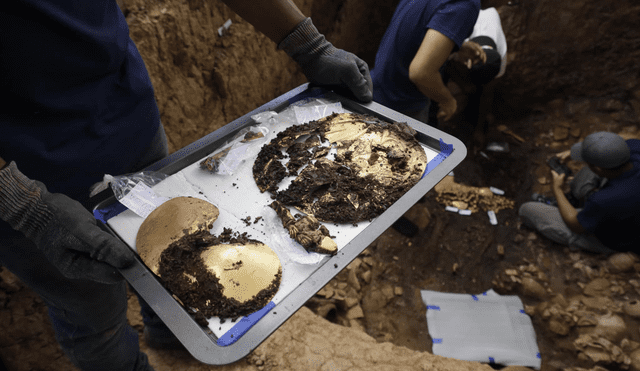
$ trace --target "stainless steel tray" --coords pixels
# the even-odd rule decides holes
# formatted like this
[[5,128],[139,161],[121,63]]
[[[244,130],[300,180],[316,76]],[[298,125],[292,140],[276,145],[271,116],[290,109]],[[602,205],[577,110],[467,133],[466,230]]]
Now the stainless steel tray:
[[[367,114],[389,121],[406,122],[418,132],[417,138],[423,145],[439,153],[429,163],[422,179],[400,199],[373,221],[335,255],[316,268],[302,283],[275,305],[271,304],[255,315],[252,321],[237,324],[232,332],[225,334],[226,339],[220,339],[210,330],[199,325],[159,282],[150,270],[138,259],[134,265],[121,271],[126,280],[147,302],[193,356],[203,363],[219,365],[232,363],[246,356],[288,319],[309,299],[352,261],[370,244],[462,161],[466,155],[466,148],[460,140],[448,134],[375,103],[362,104],[324,89],[304,84],[273,100],[148,167],[145,171],[157,171],[171,175],[205,157],[222,146],[240,130],[255,123],[250,117],[264,111],[280,112],[295,102],[309,98],[324,98],[339,101],[346,110],[357,113]],[[93,212],[97,219],[104,222],[126,209],[116,199],[112,192],[108,190],[93,198]],[[116,232],[104,223],[103,227],[115,236]]]

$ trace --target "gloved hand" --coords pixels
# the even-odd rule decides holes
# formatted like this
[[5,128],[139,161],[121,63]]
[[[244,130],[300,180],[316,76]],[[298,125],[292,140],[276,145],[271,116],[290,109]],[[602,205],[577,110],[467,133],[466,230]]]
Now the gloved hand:
[[316,28],[309,17],[302,22],[279,44],[278,48],[283,50],[302,67],[303,72],[310,82],[321,85],[346,85],[358,100],[369,103],[372,99],[372,81],[367,63],[351,53],[335,48]]
[[128,247],[111,235],[99,228],[93,215],[78,202],[62,194],[48,192],[44,184],[28,178],[18,170],[16,164],[13,162],[0,172],[0,217],[35,243],[50,261],[66,277],[72,279],[87,279],[105,283],[115,283],[123,279],[116,269],[129,267],[135,260],[134,254]]

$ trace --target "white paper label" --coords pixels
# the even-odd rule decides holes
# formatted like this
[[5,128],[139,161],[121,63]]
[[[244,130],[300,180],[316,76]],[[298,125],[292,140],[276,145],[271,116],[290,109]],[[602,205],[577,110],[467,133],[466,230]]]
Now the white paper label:
[[498,223],[496,215],[494,211],[493,210],[489,210],[488,212],[487,210],[488,217],[489,215],[490,223],[493,225],[497,225]]
[[145,218],[156,208],[169,199],[165,197],[159,196],[150,188],[144,183],[140,182],[124,197],[118,201],[138,215]]
[[466,210],[459,210],[459,214],[462,215],[463,215],[467,216],[472,214],[472,211],[468,209],[464,209]]
[[495,194],[498,195],[504,195],[504,191],[494,187],[489,187],[490,191]]
[[456,213],[460,210],[459,209],[455,207],[451,206],[447,206],[446,205],[445,210],[448,211]]

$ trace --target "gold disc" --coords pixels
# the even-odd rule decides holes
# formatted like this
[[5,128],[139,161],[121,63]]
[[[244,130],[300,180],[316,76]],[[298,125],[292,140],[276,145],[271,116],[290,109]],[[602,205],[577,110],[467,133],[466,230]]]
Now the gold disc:
[[207,269],[217,277],[224,289],[222,294],[226,297],[235,299],[241,303],[247,302],[263,290],[267,290],[281,271],[281,263],[276,253],[267,245],[257,242],[251,242],[246,244],[220,244],[207,247],[200,255]]
[[219,214],[218,208],[209,202],[194,197],[176,197],[164,203],[150,213],[143,222],[136,236],[136,250],[143,261],[154,273],[158,275],[160,255],[170,244],[186,234],[194,233],[199,230],[209,230]]

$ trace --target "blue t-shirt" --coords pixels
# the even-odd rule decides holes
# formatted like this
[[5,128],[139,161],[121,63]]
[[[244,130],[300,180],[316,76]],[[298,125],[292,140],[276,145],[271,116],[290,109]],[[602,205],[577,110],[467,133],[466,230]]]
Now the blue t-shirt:
[[42,181],[53,192],[61,192],[81,201],[87,199],[90,185],[101,180],[105,173],[116,174],[133,171],[131,167],[149,145],[160,124],[160,118],[151,83],[143,61],[129,34],[127,23],[115,0],[17,0],[4,7],[0,15],[0,88],[4,96],[0,111],[0,156],[7,161],[16,161],[19,169],[30,178]]
[[471,33],[476,22],[480,9],[480,0],[447,0],[443,1],[429,0],[401,0],[384,35],[376,55],[374,67],[371,71],[373,83],[373,97],[374,101],[400,112],[416,112],[426,107],[428,100],[409,79],[408,72],[410,64],[422,43],[428,29],[435,29],[453,41],[457,50]]
[[631,152],[631,158],[634,168],[624,173],[619,177],[608,181],[604,187],[590,196],[586,201],[583,209],[578,213],[577,218],[582,227],[589,232],[594,234],[603,244],[612,249],[620,251],[629,251],[640,252],[640,196],[640,140],[626,140]]

